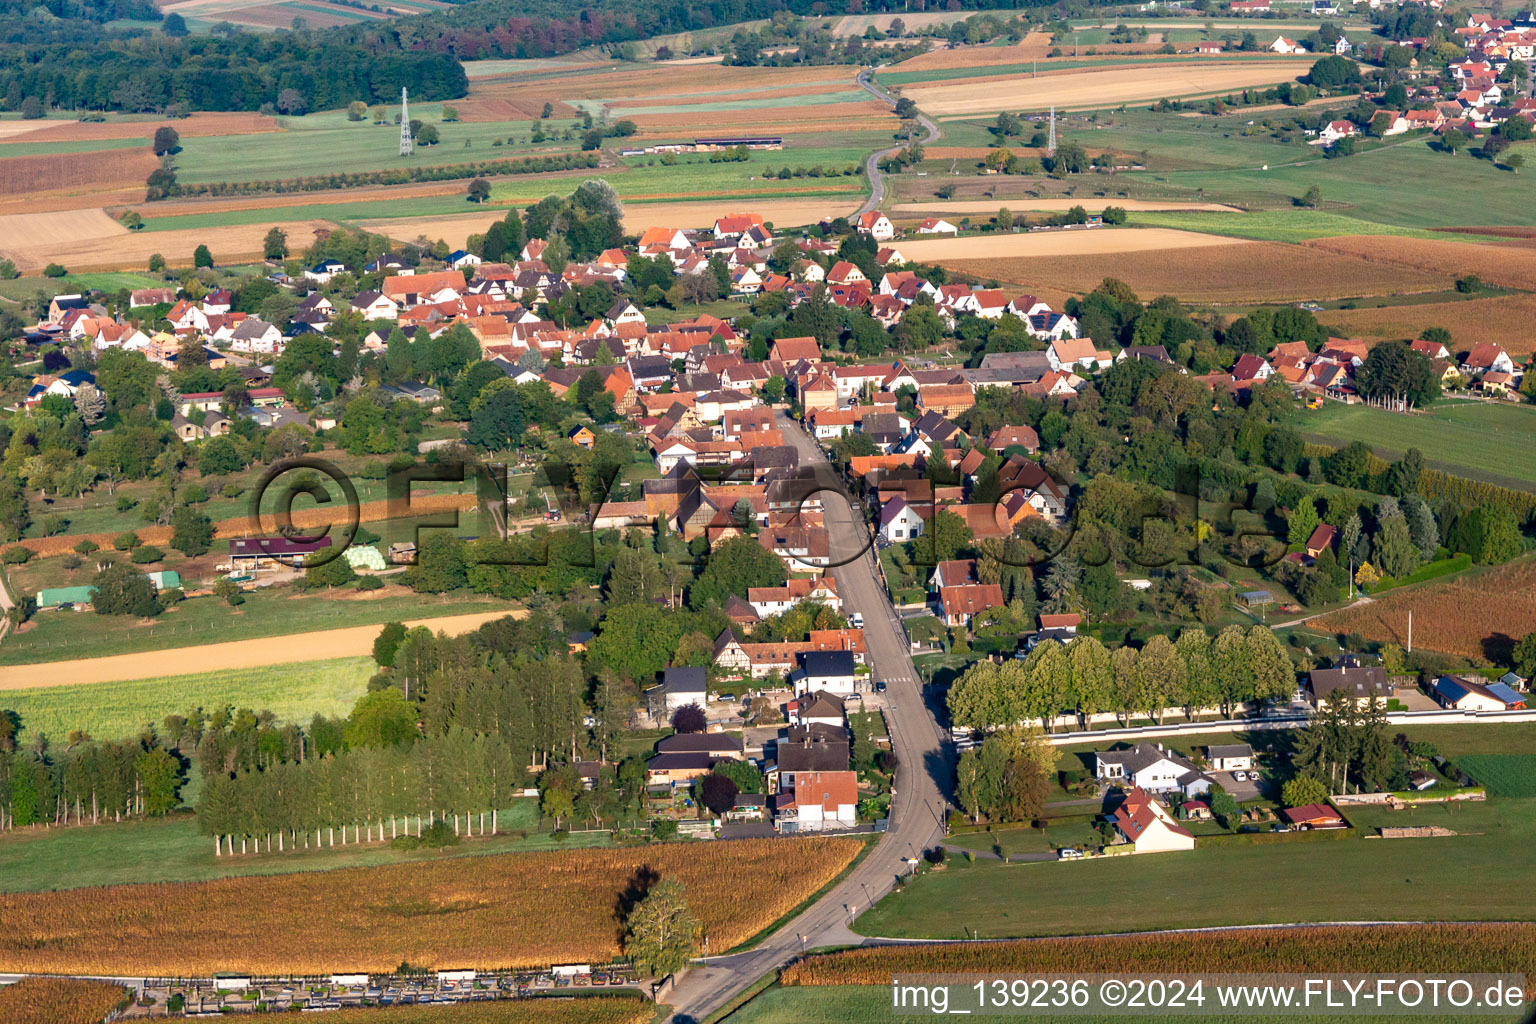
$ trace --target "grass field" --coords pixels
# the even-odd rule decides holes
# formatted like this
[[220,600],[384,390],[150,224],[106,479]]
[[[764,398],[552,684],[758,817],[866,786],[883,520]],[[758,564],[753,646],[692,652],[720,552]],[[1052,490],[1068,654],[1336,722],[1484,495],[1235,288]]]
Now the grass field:
[[387,843],[352,844],[317,850],[215,858],[208,838],[198,833],[194,817],[186,814],[164,819],[57,829],[24,830],[0,836],[0,892],[50,891],[102,885],[203,881],[226,877],[279,874],[430,861],[451,857],[607,845],[608,832],[572,833],[558,838],[541,831],[536,798],[520,799],[498,814],[501,834],[437,852],[396,851]]
[[15,665],[99,657],[372,624],[422,617],[510,609],[509,603],[478,596],[454,595],[412,595],[363,600],[329,600],[323,595],[301,595],[285,590],[252,593],[238,609],[210,597],[182,602],[156,620],[147,621],[118,616],[100,616],[90,612],[49,611],[36,617],[29,629],[9,636],[0,648],[0,665]]
[[1484,785],[1491,796],[1525,798],[1536,797],[1536,758],[1528,754],[1481,754],[1462,757],[1457,763],[1466,769],[1478,783]]
[[1496,479],[1502,485],[1536,490],[1536,408],[1512,404],[1442,400],[1421,412],[1405,415],[1367,407],[1328,402],[1321,409],[1304,411],[1296,425],[1307,437],[1339,446],[1358,440],[1368,443],[1383,458],[1394,459],[1410,448],[1419,448],[1429,463],[1449,472]]
[[72,729],[82,729],[98,740],[134,737],[145,724],[159,724],[167,715],[201,707],[207,710],[228,706],[270,710],[284,722],[306,722],[315,714],[346,715],[376,669],[371,659],[360,657],[120,682],[0,692],[0,706],[20,715],[24,737],[41,733],[60,743]]
[[[950,859],[946,871],[928,874],[887,897],[857,921],[863,934],[911,938],[956,938],[971,930],[981,938],[1244,924],[1352,920],[1528,920],[1536,918],[1536,896],[1500,881],[1536,869],[1536,800],[1499,799],[1452,809],[1427,807],[1400,813],[1392,823],[1445,824],[1465,834],[1436,840],[1432,860],[1418,847],[1399,849],[1352,837],[1334,842],[1201,846],[1188,853],[1018,865]],[[1434,864],[1457,863],[1456,872],[1436,871]]]
[[1444,237],[1428,230],[1363,220],[1353,216],[1324,210],[1288,210],[1260,210],[1242,213],[1226,213],[1202,211],[1161,211],[1133,212],[1128,220],[1133,223],[1195,231],[1261,241],[1296,243],[1337,236],[1385,236],[1443,241]]

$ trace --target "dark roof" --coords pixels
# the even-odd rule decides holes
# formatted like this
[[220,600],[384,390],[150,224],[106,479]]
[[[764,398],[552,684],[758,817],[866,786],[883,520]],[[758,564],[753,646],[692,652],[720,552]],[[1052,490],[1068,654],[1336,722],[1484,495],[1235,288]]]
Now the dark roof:
[[1159,761],[1166,760],[1192,771],[1196,771],[1195,766],[1185,758],[1171,751],[1165,751],[1150,743],[1144,741],[1129,749],[1112,751],[1095,752],[1097,760],[1102,762],[1117,763],[1123,765],[1127,775],[1132,775]]
[[309,541],[297,541],[279,537],[253,537],[251,538],[237,538],[229,540],[229,549],[232,557],[282,557],[307,554],[332,546],[329,536]]
[[1228,745],[1213,745],[1208,747],[1208,757],[1213,758],[1225,758],[1248,757],[1252,756],[1252,747],[1247,744],[1232,744]]
[[665,669],[663,675],[663,686],[671,693],[703,693],[707,687],[707,673],[703,667],[688,667],[674,666]]
[[738,839],[750,839],[773,838],[778,835],[772,822],[763,821],[761,822],[726,822],[721,826],[720,835],[721,840]]
[[1384,666],[1359,667],[1354,666],[1313,670],[1310,675],[1308,686],[1315,699],[1320,701],[1336,690],[1345,690],[1350,696],[1361,699],[1373,696],[1390,697],[1392,693]]
[[661,739],[656,745],[657,753],[741,753],[743,749],[741,738],[721,733],[692,733],[690,734],[675,734]]
[[848,769],[850,744],[842,741],[818,740],[809,742],[791,743],[782,740],[777,744],[775,758],[780,772],[840,771]]
[[681,753],[666,753],[658,754],[649,761],[647,767],[652,771],[673,770],[707,769],[711,767],[716,759],[708,753],[696,752],[685,752]]
[[814,677],[849,676],[854,675],[855,665],[853,653],[849,651],[814,651],[801,654],[802,666],[807,676]]

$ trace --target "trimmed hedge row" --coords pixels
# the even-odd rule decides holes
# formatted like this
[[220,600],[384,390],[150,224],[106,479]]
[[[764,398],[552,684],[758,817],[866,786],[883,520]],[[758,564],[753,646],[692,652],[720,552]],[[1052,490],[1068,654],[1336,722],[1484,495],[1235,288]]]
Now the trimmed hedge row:
[[325,191],[361,186],[380,186],[510,175],[541,173],[594,168],[599,165],[598,153],[590,152],[485,161],[474,163],[342,173],[302,178],[265,181],[195,183],[177,183],[167,188],[165,197],[218,196]]

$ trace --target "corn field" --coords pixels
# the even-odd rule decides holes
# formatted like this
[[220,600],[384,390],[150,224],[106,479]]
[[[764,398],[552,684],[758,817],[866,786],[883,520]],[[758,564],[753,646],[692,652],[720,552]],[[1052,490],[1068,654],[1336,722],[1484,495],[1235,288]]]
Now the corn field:
[[105,982],[63,978],[26,978],[15,984],[0,987],[0,1019],[9,1024],[100,1024],[104,1017],[129,999],[130,992],[121,986]]
[[[1454,964],[1457,973],[1520,973],[1536,979],[1536,924],[1434,924],[1372,927],[1279,928],[1191,934],[1167,934],[896,947],[873,947],[810,957],[785,969],[780,982],[789,985],[888,985],[894,975],[916,973],[1129,973],[1300,973],[1430,973]],[[1533,993],[1528,980],[1526,999]]]
[[655,1005],[643,999],[593,995],[576,998],[505,1000],[447,1006],[419,1006],[356,1008],[345,1008],[324,1014],[325,1024],[521,1024],[525,1021],[535,1024],[648,1024],[655,1015]]
[[223,971],[300,975],[393,970],[403,962],[428,968],[516,968],[566,962],[606,962],[620,954],[620,907],[663,877],[684,883],[689,907],[702,924],[708,952],[724,952],[771,924],[838,875],[862,848],[859,840],[796,838],[444,858],[432,862],[187,883],[157,884],[0,895],[0,971],[145,976],[208,976]]

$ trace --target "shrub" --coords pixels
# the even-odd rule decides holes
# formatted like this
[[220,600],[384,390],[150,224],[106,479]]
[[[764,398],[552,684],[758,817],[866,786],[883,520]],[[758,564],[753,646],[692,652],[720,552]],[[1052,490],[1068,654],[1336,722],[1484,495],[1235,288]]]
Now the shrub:
[[130,561],[136,564],[147,564],[161,561],[164,557],[164,552],[159,548],[153,545],[142,545],[130,551]]
[[130,551],[140,546],[140,542],[135,532],[129,531],[119,535],[114,539],[113,544],[115,549],[121,551]]
[[385,586],[384,581],[375,576],[362,576],[357,583],[357,589],[361,591],[372,591],[381,589]]
[[8,564],[24,564],[32,558],[34,553],[31,549],[22,545],[15,545],[4,550],[3,561]]
[[75,545],[73,550],[80,555],[87,555],[99,550],[99,545],[87,537]]

